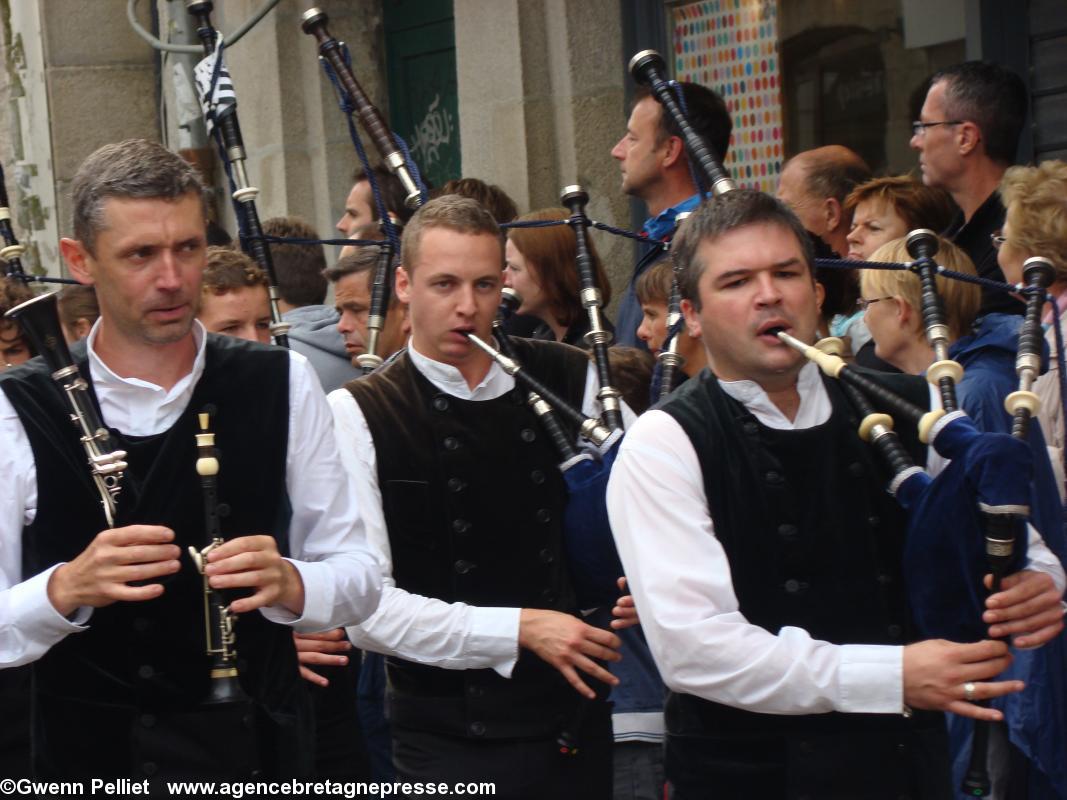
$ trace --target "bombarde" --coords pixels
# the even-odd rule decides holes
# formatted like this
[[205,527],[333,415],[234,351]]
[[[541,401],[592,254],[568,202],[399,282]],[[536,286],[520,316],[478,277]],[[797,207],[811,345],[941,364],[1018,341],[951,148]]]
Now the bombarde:
[[406,193],[405,204],[415,210],[423,204],[422,195],[404,155],[391,131],[377,108],[373,105],[355,77],[343,54],[343,44],[329,34],[326,26],[329,20],[327,14],[316,6],[302,13],[301,30],[317,39],[320,56],[331,66],[343,90],[351,101],[360,120],[370,136],[382,160],[388,168],[401,182]]
[[602,313],[603,302],[600,288],[596,284],[593,258],[589,247],[588,232],[589,220],[584,211],[589,196],[579,185],[568,185],[563,190],[560,201],[572,212],[568,222],[576,237],[576,261],[581,289],[580,299],[588,315],[591,328],[584,338],[592,350],[597,370],[600,386],[597,396],[601,403],[605,425],[614,430],[622,430],[621,394],[612,381],[608,349],[613,337],[604,324]]
[[236,618],[218,591],[212,588],[205,570],[209,553],[224,543],[221,531],[219,506],[217,498],[217,479],[219,463],[215,449],[215,434],[210,430],[211,412],[210,408],[198,414],[200,432],[195,435],[198,455],[195,468],[199,475],[204,503],[204,514],[207,545],[202,549],[191,546],[187,549],[197,569],[202,576],[203,587],[206,652],[210,660],[210,689],[204,704],[212,705],[247,701],[248,697],[240,685],[237,664],[235,626]]
[[270,328],[275,344],[289,348],[288,335],[291,325],[282,319],[277,276],[269,245],[265,242],[255,202],[260,190],[249,182],[246,166],[246,153],[236,111],[237,103],[231,84],[224,93],[232,102],[216,106],[214,97],[220,77],[225,71],[221,64],[222,52],[219,46],[219,35],[211,23],[210,15],[213,8],[212,0],[186,0],[186,9],[197,21],[197,34],[203,44],[204,60],[197,65],[198,83],[208,125],[219,144],[221,155],[229,166],[236,189],[232,193],[234,210],[241,223],[243,249],[268,275],[271,322]]
[[62,332],[57,309],[57,292],[51,292],[34,298],[10,309],[4,316],[16,322],[48,366],[53,380],[68,400],[71,410],[71,419],[80,432],[80,440],[87,456],[93,481],[100,497],[108,528],[114,527],[117,502],[125,469],[126,452],[118,448],[99,416],[90,395],[89,386],[72,357]]
[[721,163],[721,156],[716,152],[712,143],[708,141],[693,128],[679,103],[670,83],[666,77],[667,71],[666,64],[660,53],[649,48],[639,52],[632,57],[629,63],[629,71],[638,84],[646,85],[677,125],[692,163],[701,170],[715,196],[737,189],[736,185]]

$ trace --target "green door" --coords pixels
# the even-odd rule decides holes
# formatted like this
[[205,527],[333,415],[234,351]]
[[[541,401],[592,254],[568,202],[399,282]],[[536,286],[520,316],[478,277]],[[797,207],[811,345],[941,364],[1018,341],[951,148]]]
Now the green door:
[[424,179],[437,187],[461,174],[457,85],[453,6],[452,0],[383,0],[391,123],[394,129],[407,143]]

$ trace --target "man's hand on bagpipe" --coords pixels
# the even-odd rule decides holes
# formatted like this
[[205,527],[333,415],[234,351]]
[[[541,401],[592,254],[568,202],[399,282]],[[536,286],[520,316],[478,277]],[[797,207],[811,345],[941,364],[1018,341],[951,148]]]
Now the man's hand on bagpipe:
[[[1000,587],[1001,591],[989,596],[986,602],[987,609],[983,614],[983,621],[989,625],[989,637],[997,639],[1011,637],[1013,646],[1024,649],[1038,647],[1054,639],[1064,629],[1064,609],[1061,595],[1050,574],[1028,570],[1024,570],[1002,578]],[[986,589],[992,589],[993,581],[992,574],[984,578]]]

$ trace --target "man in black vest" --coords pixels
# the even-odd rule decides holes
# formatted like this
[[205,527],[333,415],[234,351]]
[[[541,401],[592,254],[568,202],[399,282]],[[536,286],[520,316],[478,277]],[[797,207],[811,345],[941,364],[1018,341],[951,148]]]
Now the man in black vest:
[[[165,778],[243,778],[308,775],[310,764],[307,697],[298,675],[291,629],[310,632],[361,621],[376,609],[381,575],[341,472],[324,395],[304,358],[277,348],[210,335],[195,321],[206,250],[203,187],[189,164],[153,142],[131,140],[96,150],[80,168],[72,184],[75,238],[61,239],[61,250],[73,276],[96,287],[102,315],[86,342],[72,352],[105,424],[127,456],[113,527],[108,525],[66,400],[39,359],[6,374],[0,384],[0,463],[9,479],[0,493],[0,664],[34,663],[34,762],[38,775],[70,778],[117,777],[159,781]],[[220,523],[227,541],[208,556],[206,571],[213,589],[233,590],[240,683],[253,702],[242,717],[201,706],[212,680],[205,648],[203,579],[185,553],[206,546],[203,499],[195,464],[199,413],[208,411],[219,454],[218,497],[228,508]]]
[[[378,614],[348,632],[355,646],[388,654],[389,702],[397,777],[410,781],[493,781],[503,797],[606,798],[611,794],[611,727],[602,684],[617,682],[597,661],[616,660],[617,636],[579,621],[563,546],[561,523],[567,496],[556,453],[514,380],[467,339],[468,332],[488,341],[502,286],[503,247],[497,222],[473,200],[448,194],[422,206],[405,228],[396,283],[398,299],[408,304],[412,335],[407,350],[385,368],[330,395],[343,459],[356,478],[371,540],[380,547],[391,570]],[[561,344],[515,339],[515,346],[524,365],[574,406],[593,412],[596,382],[584,352]],[[556,741],[566,731],[581,745],[576,755],[560,754]]]
[[[914,642],[900,574],[904,519],[885,489],[889,477],[856,433],[857,418],[840,388],[772,333],[779,328],[806,342],[814,341],[819,312],[809,239],[796,217],[771,196],[740,190],[711,200],[686,221],[675,243],[675,257],[685,270],[682,288],[687,325],[703,337],[712,371],[686,384],[658,409],[646,413],[627,434],[607,491],[612,527],[648,640],[670,694],[667,704],[667,773],[678,799],[714,797],[951,797],[943,711],[996,720],[1001,712],[971,702],[1022,690],[1020,681],[992,681],[1010,661],[1004,642],[956,644],[940,640]],[[1062,628],[1063,570],[1039,540],[1030,547],[1031,570],[1008,577],[986,612],[990,638],[1013,635],[1017,647],[1041,645]],[[929,388],[907,376],[887,376],[898,392],[926,406]],[[924,454],[913,437],[906,443],[921,464]]]

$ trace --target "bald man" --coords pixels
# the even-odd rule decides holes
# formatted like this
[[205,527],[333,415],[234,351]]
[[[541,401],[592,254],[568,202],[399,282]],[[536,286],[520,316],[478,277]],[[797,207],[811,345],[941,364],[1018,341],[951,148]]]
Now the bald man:
[[851,213],[844,209],[845,198],[855,186],[872,178],[871,169],[860,156],[848,148],[838,145],[830,145],[799,153],[787,161],[781,173],[777,195],[779,199],[788,205],[800,219],[806,230],[818,237],[840,257],[848,252],[847,236],[851,225]]

